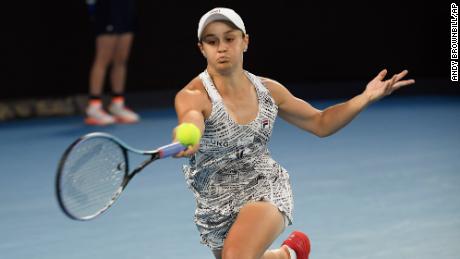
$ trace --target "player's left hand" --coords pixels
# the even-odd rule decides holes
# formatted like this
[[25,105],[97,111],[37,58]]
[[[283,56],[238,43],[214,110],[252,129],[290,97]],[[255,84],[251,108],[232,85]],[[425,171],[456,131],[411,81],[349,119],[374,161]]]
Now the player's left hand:
[[384,79],[387,73],[387,69],[384,69],[371,81],[367,85],[364,94],[368,96],[370,102],[374,102],[390,94],[394,91],[404,86],[410,85],[415,83],[415,79],[404,80],[400,80],[403,78],[409,73],[406,69],[398,74],[395,74],[392,78],[385,80]]

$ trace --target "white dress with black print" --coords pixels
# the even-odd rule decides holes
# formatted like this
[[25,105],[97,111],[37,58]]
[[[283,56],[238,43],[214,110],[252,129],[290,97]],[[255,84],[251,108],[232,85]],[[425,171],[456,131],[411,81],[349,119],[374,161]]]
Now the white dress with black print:
[[246,71],[245,73],[255,88],[258,98],[258,113],[256,118],[248,124],[241,125],[234,121],[226,110],[223,101],[207,71],[203,71],[199,76],[212,102],[212,111],[209,118],[205,120],[205,130],[200,142],[199,150],[191,157],[188,165],[184,165],[183,169],[187,184],[194,194],[196,201],[195,221],[201,236],[201,242],[213,249],[222,249],[224,240],[241,207],[250,201],[267,201],[272,203],[283,213],[290,225],[292,221],[293,198],[287,171],[271,158],[267,146],[271,135],[278,109],[269,91],[258,77]]

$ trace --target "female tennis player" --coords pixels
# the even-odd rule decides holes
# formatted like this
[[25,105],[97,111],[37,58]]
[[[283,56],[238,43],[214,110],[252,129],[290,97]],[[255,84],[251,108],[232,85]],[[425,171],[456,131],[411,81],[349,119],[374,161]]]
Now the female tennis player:
[[249,39],[242,18],[230,8],[215,8],[202,16],[198,26],[198,47],[207,61],[206,70],[197,76],[176,95],[175,106],[179,123],[187,122],[195,124],[203,133],[200,143],[178,154],[177,157],[190,157],[189,163],[184,168],[185,178],[196,199],[195,222],[200,233],[202,243],[211,248],[215,257],[228,259],[261,258],[290,258],[307,259],[310,251],[310,244],[307,236],[298,230],[291,233],[280,248],[275,250],[267,250],[272,243],[292,221],[293,201],[288,172],[272,159],[267,146],[277,114],[291,124],[320,137],[326,137],[336,132],[347,124],[368,105],[404,86],[413,84],[415,80],[400,80],[409,72],[405,71],[395,75],[390,79],[384,81],[387,71],[383,70],[368,84],[362,93],[346,102],[335,105],[321,111],[316,109],[306,102],[293,96],[282,84],[270,79],[256,76],[243,69],[243,54],[248,48]]

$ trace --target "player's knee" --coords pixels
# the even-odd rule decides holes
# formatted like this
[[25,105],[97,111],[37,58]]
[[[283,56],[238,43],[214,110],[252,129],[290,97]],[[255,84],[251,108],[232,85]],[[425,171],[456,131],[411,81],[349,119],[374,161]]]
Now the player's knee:
[[254,253],[249,250],[251,249],[247,249],[240,247],[232,245],[229,245],[225,246],[224,244],[224,247],[222,251],[222,259],[256,259],[257,257]]

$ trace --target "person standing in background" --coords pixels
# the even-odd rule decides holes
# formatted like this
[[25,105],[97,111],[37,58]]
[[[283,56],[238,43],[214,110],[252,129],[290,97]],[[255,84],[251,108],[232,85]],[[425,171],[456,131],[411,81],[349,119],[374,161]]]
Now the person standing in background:
[[[96,39],[94,60],[91,68],[89,80],[89,100],[86,112],[85,123],[91,125],[106,125],[116,123],[135,123],[139,121],[139,116],[125,106],[124,94],[127,71],[127,64],[134,35],[136,19],[136,12],[134,0],[87,0],[87,2],[94,28]],[[106,112],[103,107],[102,97],[106,74],[110,67],[111,101],[108,109],[109,113]]]

